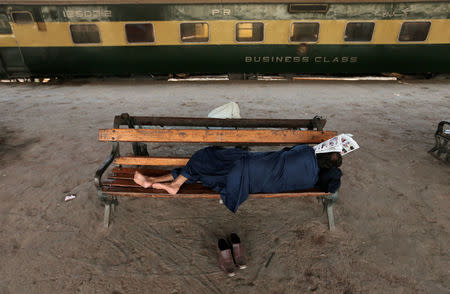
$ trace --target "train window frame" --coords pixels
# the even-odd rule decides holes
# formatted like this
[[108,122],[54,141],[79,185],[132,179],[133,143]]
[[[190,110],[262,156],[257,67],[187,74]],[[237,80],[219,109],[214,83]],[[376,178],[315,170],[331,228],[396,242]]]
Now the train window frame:
[[[266,30],[266,23],[265,23],[262,21],[244,21],[242,22],[236,22],[234,26],[234,39],[236,43],[263,43],[265,42]],[[239,24],[243,24],[245,23],[262,23],[263,27],[263,37],[261,41],[239,41],[237,38],[237,32],[238,32],[237,28]]]
[[[290,43],[296,44],[300,44],[304,43],[309,44],[314,44],[319,42],[320,38],[320,31],[321,27],[320,22],[302,21],[296,21],[290,23],[288,39]],[[318,28],[317,39],[316,41],[292,41],[291,39],[291,35],[293,31],[294,24],[318,24]]]
[[[152,44],[156,43],[156,39],[155,28],[154,24],[151,22],[138,22],[134,23],[125,23],[124,25],[124,29],[125,39],[128,45],[129,44],[137,44],[135,45],[144,44]],[[130,42],[128,39],[126,28],[127,25],[138,25],[141,24],[150,24],[152,27],[153,37],[153,41],[149,42],[150,41],[138,42]]]
[[[398,34],[397,41],[397,42],[402,43],[420,43],[425,42],[428,40],[431,29],[432,23],[431,21],[404,21],[401,26]],[[425,39],[421,41],[411,40],[413,41],[406,41],[400,40],[401,33],[404,25],[406,23],[428,23],[429,25],[427,34]]]
[[[180,42],[183,43],[188,43],[193,44],[198,43],[202,44],[211,42],[210,41],[210,23],[206,21],[196,21],[192,22],[181,22],[179,26],[179,30]],[[198,23],[202,24],[206,24],[208,27],[208,39],[205,41],[185,41],[183,40],[182,31],[182,25],[185,24],[198,24]]]
[[[7,14],[2,12],[0,14],[0,23],[5,22],[6,25],[4,26],[0,26],[0,35],[10,35],[13,33],[12,30],[11,26],[9,20],[10,22],[10,20]],[[2,19],[2,16],[4,16],[4,19]]]
[[[12,22],[16,25],[33,25],[35,22],[33,15],[30,11],[11,11],[10,14]],[[29,22],[24,23],[16,22],[16,20],[14,18],[14,14],[18,14],[19,13],[23,14],[27,14],[31,17],[31,21]]]
[[[77,46],[94,45],[102,44],[103,43],[102,36],[100,30],[100,29],[97,24],[93,23],[69,23],[69,31],[72,41],[73,44]],[[97,29],[99,36],[99,42],[91,43],[78,43],[74,42],[72,32],[72,26],[78,26],[80,25],[88,25],[95,26]]]
[[[369,43],[373,41],[373,37],[375,34],[376,26],[376,22],[372,21],[348,21],[346,24],[344,31],[343,42],[348,43]],[[353,41],[349,41],[345,40],[346,36],[346,33],[348,25],[354,23],[369,23],[373,24],[373,27],[371,36],[370,40],[362,40],[364,41],[359,40]]]

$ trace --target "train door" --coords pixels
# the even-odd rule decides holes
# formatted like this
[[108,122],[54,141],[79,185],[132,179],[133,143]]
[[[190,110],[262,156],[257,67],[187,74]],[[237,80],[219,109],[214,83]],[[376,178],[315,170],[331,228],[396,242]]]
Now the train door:
[[[0,76],[5,78],[24,77],[28,77],[30,74],[28,69],[25,64],[20,48],[18,45],[15,35],[11,27],[8,15],[0,11]],[[28,21],[25,19],[20,20],[20,15],[17,18],[18,21]],[[27,13],[31,16],[29,12]]]

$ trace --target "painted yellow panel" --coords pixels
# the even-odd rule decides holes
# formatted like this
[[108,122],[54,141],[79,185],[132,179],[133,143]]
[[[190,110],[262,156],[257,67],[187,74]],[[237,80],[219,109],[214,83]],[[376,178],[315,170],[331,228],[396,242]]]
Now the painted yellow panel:
[[381,44],[393,44],[397,43],[398,36],[402,22],[399,23],[394,21],[376,21],[374,29],[373,37],[372,38],[372,43]]
[[12,28],[15,34],[16,39],[19,46],[33,47],[40,46],[38,47],[46,46],[44,47],[61,46],[68,46],[70,40],[70,46],[73,45],[69,29],[69,23],[47,23],[47,31],[39,31],[36,23],[29,25],[19,25],[11,23]]
[[[99,26],[101,41],[101,45],[106,46],[123,46],[128,43],[126,38],[125,31],[125,23],[121,22],[100,22],[96,24]],[[85,44],[77,44],[77,46],[81,46]]]
[[17,45],[16,41],[13,35],[0,35],[0,47],[16,47]]
[[[429,33],[427,42],[432,43],[450,43],[450,20],[440,20],[434,21],[435,20],[431,21],[431,25]],[[439,40],[439,42],[435,41]]]
[[264,21],[265,27],[265,33],[264,44],[285,44],[289,43],[289,28],[291,21],[283,21],[279,25],[279,21],[275,21],[271,20],[272,21]]
[[[160,21],[150,22],[154,25],[155,35],[155,43],[138,43],[128,44],[125,33],[125,24],[134,22],[94,22],[99,27],[101,38],[101,44],[73,44],[69,27],[71,23],[63,22],[52,22],[46,23],[47,31],[39,31],[37,24],[23,25],[11,24],[13,30],[19,46],[30,47],[77,46],[137,46],[180,45],[190,46],[198,44],[210,45],[243,44],[235,41],[236,23],[255,20],[229,21],[222,20],[218,21],[205,21],[209,28],[209,42],[191,43],[180,42],[180,21]],[[343,42],[346,24],[350,21],[344,20],[309,20],[305,22],[318,22],[320,26],[319,36],[317,44],[408,44],[412,43],[425,44],[450,44],[450,20],[445,19],[441,20],[431,20],[432,25],[427,40],[423,42],[398,42],[399,31],[404,20],[375,20],[374,36],[370,42]],[[293,44],[289,41],[290,27],[294,20],[267,20],[257,22],[263,22],[265,27],[264,41],[244,44]],[[6,36],[0,36],[0,47],[16,46],[10,34]],[[201,34],[208,34],[204,25]],[[360,20],[351,20],[355,22]]]
[[213,22],[209,22],[210,24],[210,44],[220,45],[223,44],[230,44],[235,43],[234,39],[235,29],[235,23],[231,23],[228,21],[215,21]]
[[345,28],[347,21],[341,20],[331,20],[327,21],[320,21],[318,44],[342,44],[344,36]]
[[[181,43],[180,32],[180,26],[181,22],[153,22],[155,30],[155,42],[159,45],[176,45],[187,44],[182,42]],[[188,45],[192,45],[192,43],[188,43]]]

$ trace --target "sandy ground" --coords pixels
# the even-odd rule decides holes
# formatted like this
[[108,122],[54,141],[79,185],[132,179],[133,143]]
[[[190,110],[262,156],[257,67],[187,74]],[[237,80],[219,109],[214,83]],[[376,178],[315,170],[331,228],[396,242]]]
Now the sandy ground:
[[[105,82],[99,81],[75,82],[45,85],[21,84],[0,84],[0,293],[319,293],[450,293],[450,212],[450,167],[425,153],[434,143],[433,135],[438,121],[450,118],[450,81],[364,82],[250,82],[174,83],[121,80]],[[360,150],[345,157],[343,167],[344,176],[339,201],[335,206],[336,232],[328,232],[326,216],[315,199],[248,200],[235,215],[214,200],[173,200],[123,199],[109,229],[102,227],[103,208],[97,198],[93,180],[95,171],[106,158],[112,146],[97,141],[97,129],[111,127],[113,116],[125,112],[135,115],[205,117],[209,111],[228,101],[238,101],[243,118],[311,118],[316,114],[328,118],[326,129],[353,134],[361,146]],[[234,231],[240,235],[248,254],[249,267],[232,278],[226,278],[217,265],[216,241]],[[180,153],[182,148],[155,146],[155,154]],[[64,203],[64,195],[75,192],[78,198]]]

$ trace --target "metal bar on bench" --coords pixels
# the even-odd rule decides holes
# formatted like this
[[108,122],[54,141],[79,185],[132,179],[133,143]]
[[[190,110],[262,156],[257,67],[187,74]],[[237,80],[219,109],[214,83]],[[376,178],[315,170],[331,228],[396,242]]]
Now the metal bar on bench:
[[[307,128],[312,130],[314,128],[323,129],[326,123],[326,119],[318,117],[311,119],[230,119],[201,118],[179,117],[155,117],[133,116],[134,123],[137,125],[148,126],[184,126],[207,127],[225,127],[248,128]],[[115,122],[121,125],[129,125],[125,114],[115,117]]]
[[290,130],[210,130],[188,129],[180,129],[176,130],[172,129],[100,129],[98,135],[99,141],[119,142],[156,142],[189,143],[247,143],[270,144],[290,144],[313,143],[320,143],[333,137],[336,136],[336,132],[328,131],[312,131]]
[[[178,194],[174,195],[164,193],[163,194],[161,190],[151,189],[144,190],[144,188],[125,187],[103,187],[103,193],[107,195],[118,196],[130,197],[153,198],[195,199],[220,199],[220,195],[212,190],[201,189],[197,190],[186,189],[186,191],[180,190]],[[249,194],[249,198],[283,198],[306,197],[317,197],[326,195],[330,195],[328,193],[317,191],[305,191],[303,192],[293,192],[269,194],[270,193],[253,194]]]

